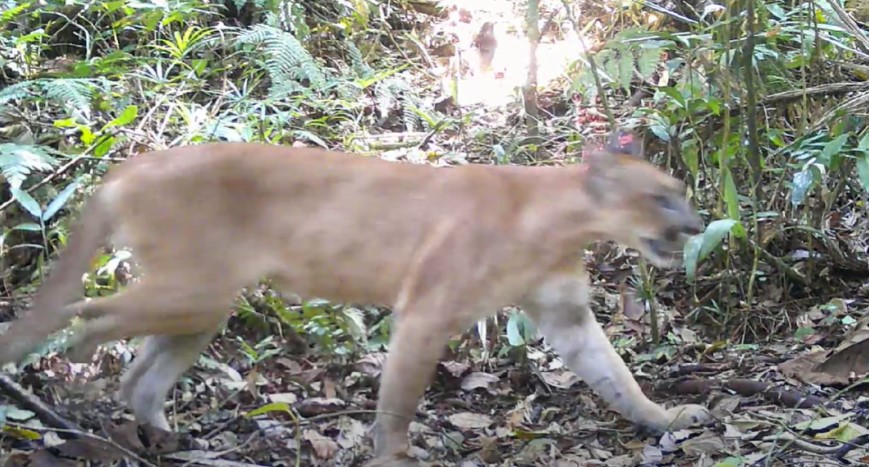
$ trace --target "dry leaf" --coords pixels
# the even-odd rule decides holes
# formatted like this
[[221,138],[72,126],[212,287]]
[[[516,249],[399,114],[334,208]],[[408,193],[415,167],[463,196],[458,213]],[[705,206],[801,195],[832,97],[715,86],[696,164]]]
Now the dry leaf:
[[462,389],[466,391],[472,391],[478,388],[490,389],[490,386],[500,381],[499,380],[498,376],[489,373],[481,372],[472,372],[463,378],[461,385]]
[[725,446],[723,441],[720,436],[712,432],[707,431],[696,437],[685,440],[680,447],[685,454],[693,456],[703,454],[710,455],[724,452]]
[[448,373],[454,377],[458,378],[467,371],[470,367],[468,364],[451,361],[443,361],[445,362],[440,362],[440,366],[445,369]]
[[309,417],[321,415],[329,413],[334,413],[344,409],[346,404],[343,400],[332,398],[333,399],[316,397],[303,400],[297,404],[296,409],[301,416],[305,417]]
[[491,418],[486,415],[467,412],[461,412],[449,416],[448,419],[455,427],[462,429],[481,429],[490,426],[493,422]]
[[382,371],[382,366],[386,359],[386,353],[380,352],[363,355],[357,362],[355,366],[357,371],[368,376],[374,377],[378,377]]
[[337,427],[340,431],[336,441],[343,449],[349,449],[357,445],[363,444],[366,433],[365,425],[361,421],[348,417],[341,417],[337,423]]
[[328,437],[322,435],[318,432],[313,430],[305,430],[303,433],[303,439],[310,443],[317,457],[321,459],[329,459],[333,458],[339,447],[335,441]]

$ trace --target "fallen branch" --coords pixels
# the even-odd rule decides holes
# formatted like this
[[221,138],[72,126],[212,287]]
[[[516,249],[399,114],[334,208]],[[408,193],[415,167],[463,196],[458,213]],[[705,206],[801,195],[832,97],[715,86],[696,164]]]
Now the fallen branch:
[[829,455],[837,453],[842,447],[840,443],[830,446],[817,444],[801,439],[790,433],[781,433],[783,434],[772,435],[762,438],[763,443],[760,446],[769,445],[774,446],[781,442],[786,442],[795,447],[806,452],[819,455]]
[[766,251],[763,247],[759,245],[751,238],[744,239],[754,248],[756,248],[761,256],[767,263],[776,268],[779,272],[783,273],[786,277],[804,287],[808,288],[810,285],[809,281],[801,274],[798,271],[791,267],[781,259]]
[[675,393],[680,395],[699,394],[707,394],[716,389],[732,391],[742,396],[749,397],[757,395],[761,395],[768,401],[790,408],[812,408],[823,404],[824,400],[815,396],[805,395],[797,391],[778,388],[769,383],[743,379],[736,379],[725,381],[720,381],[708,379],[688,379],[675,381],[671,380],[664,381],[655,385],[653,389],[657,392]]
[[40,420],[50,427],[62,430],[57,433],[66,433],[70,439],[78,437],[78,433],[85,432],[78,425],[57,414],[53,409],[31,394],[27,393],[25,389],[4,373],[0,373],[0,392],[5,393],[7,395],[23,408],[34,412]]
[[832,95],[869,90],[869,83],[861,82],[844,82],[840,83],[831,83],[812,87],[804,89],[798,89],[776,93],[767,96],[762,99],[762,104],[768,105],[801,99],[805,96],[808,97],[826,97]]
[[865,434],[855,438],[850,441],[845,443],[840,447],[833,453],[833,457],[841,460],[851,451],[859,447],[869,444],[869,434]]

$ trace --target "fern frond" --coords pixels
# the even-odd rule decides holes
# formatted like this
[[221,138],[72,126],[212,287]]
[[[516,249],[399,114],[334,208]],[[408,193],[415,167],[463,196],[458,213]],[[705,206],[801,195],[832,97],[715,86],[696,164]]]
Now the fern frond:
[[273,99],[279,99],[300,94],[304,96],[312,97],[310,90],[306,88],[297,82],[292,80],[282,80],[284,81],[274,82],[273,83],[269,90],[269,97]]
[[103,79],[56,78],[52,79],[38,79],[16,83],[0,90],[0,106],[17,99],[42,99],[56,103],[68,109],[74,109],[89,115],[91,108],[91,101],[95,91],[106,89],[110,86],[109,82]]
[[419,129],[418,124],[420,120],[419,116],[414,112],[413,108],[407,105],[404,105],[402,111],[403,122],[405,126],[406,131],[413,132],[417,131]]
[[292,88],[289,83],[307,81],[310,88],[315,91],[324,91],[329,85],[329,77],[327,72],[304,47],[302,43],[291,34],[280,29],[263,24],[258,24],[240,34],[237,38],[238,44],[246,44],[261,45],[265,47],[265,68],[273,83],[273,89],[286,91]]
[[375,85],[375,101],[381,118],[385,118],[394,109],[400,110],[402,117],[402,121],[407,131],[416,131],[424,122],[416,112],[413,107],[421,108],[421,102],[407,81],[398,76],[393,76],[380,82]]
[[86,79],[70,79],[65,78],[59,79],[41,80],[41,87],[45,94],[45,97],[67,107],[76,108],[89,112],[94,88],[92,80]]
[[46,147],[34,145],[26,145],[11,143],[4,143],[0,145],[0,171],[11,188],[19,188],[28,175],[35,171],[45,171],[50,170],[59,163],[52,155],[53,151]]
[[0,106],[10,101],[24,98],[32,95],[32,90],[34,87],[34,81],[24,81],[10,85],[0,90]]
[[346,50],[351,63],[352,68],[357,75],[362,78],[367,78],[373,75],[373,70],[365,61],[363,55],[354,42],[348,39],[345,43]]

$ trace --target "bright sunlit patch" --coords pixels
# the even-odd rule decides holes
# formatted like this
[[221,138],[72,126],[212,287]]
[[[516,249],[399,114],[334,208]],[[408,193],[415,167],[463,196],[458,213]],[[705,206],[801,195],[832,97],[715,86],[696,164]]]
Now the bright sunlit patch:
[[[511,2],[476,1],[464,3],[463,8],[469,10],[476,17],[501,17],[501,21],[495,20],[495,34],[498,44],[490,69],[464,77],[458,81],[458,104],[464,106],[475,104],[484,104],[490,107],[500,107],[521,98],[521,88],[527,80],[529,60],[529,43],[521,27],[514,27],[515,31],[507,31],[509,21],[517,26],[515,14],[510,11]],[[538,89],[544,88],[548,83],[562,75],[570,64],[582,57],[588,39],[582,40],[575,31],[569,31],[564,39],[556,39],[548,35],[542,38],[537,50],[537,73]],[[452,78],[444,77],[444,89],[451,89]],[[464,26],[471,28],[479,27],[479,23],[473,22]],[[473,69],[476,63],[474,59],[469,57]],[[476,33],[476,29],[468,34]],[[475,53],[469,50],[469,54]]]

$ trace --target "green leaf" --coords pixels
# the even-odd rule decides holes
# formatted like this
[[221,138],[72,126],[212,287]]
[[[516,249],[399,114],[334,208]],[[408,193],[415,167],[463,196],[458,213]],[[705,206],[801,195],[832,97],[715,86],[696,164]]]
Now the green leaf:
[[667,128],[665,125],[658,123],[654,123],[649,126],[649,129],[659,138],[663,141],[669,142],[671,138]]
[[712,222],[707,226],[702,236],[703,240],[699,254],[699,260],[701,261],[707,257],[723,240],[738,222],[733,219],[721,219]]
[[0,16],[0,25],[4,25],[8,23],[17,17],[31,6],[32,2],[26,2],[15,6],[3,12]]
[[42,229],[40,225],[32,222],[27,222],[15,226],[10,230],[16,230],[36,232],[40,232]]
[[738,197],[738,193],[731,173],[728,167],[725,166],[723,171],[724,195],[728,216],[732,219],[741,220],[741,212]]
[[42,209],[37,201],[27,192],[18,188],[10,188],[10,191],[14,199],[26,210],[33,216],[41,220],[42,213]]
[[74,181],[68,185],[49,203],[42,215],[43,222],[49,221],[66,203],[74,193],[78,186],[78,181]]
[[91,145],[94,141],[96,139],[96,135],[90,130],[90,128],[84,125],[79,125],[78,128],[82,133],[80,138],[85,145]]
[[[858,176],[860,182],[865,190],[869,190],[869,153],[864,153],[862,156],[857,158],[856,164]],[[866,133],[869,135],[869,132]]]
[[804,341],[808,337],[814,334],[815,330],[810,327],[800,327],[795,331],[794,338],[800,341]]
[[513,313],[509,318],[507,324],[507,334],[508,340],[511,346],[521,346],[525,344],[525,340],[523,339],[522,334],[519,329],[519,325],[517,321],[517,317],[518,313]]
[[660,91],[664,93],[672,99],[679,107],[684,109],[686,106],[686,102],[684,97],[679,91],[672,87],[668,86],[660,89]]
[[690,282],[696,278],[696,271],[699,261],[699,255],[703,240],[703,234],[699,234],[691,237],[685,244],[683,252],[683,264],[686,270],[686,276]]
[[863,134],[863,135],[858,143],[858,144],[857,148],[864,151],[869,151],[869,131],[868,131]]
[[695,180],[698,178],[699,166],[699,152],[696,144],[686,142],[683,145],[681,153],[684,162]]
[[65,119],[55,120],[53,123],[54,126],[58,128],[72,128],[77,126],[78,124],[76,123],[74,118],[69,118]]
[[843,147],[850,135],[845,133],[832,140],[825,144],[817,159],[825,165],[830,165],[834,156],[841,153]]
[[808,166],[801,171],[794,174],[792,182],[791,204],[796,207],[803,203],[807,194],[815,181],[813,173]]
[[133,122],[136,118],[138,114],[138,107],[135,105],[130,105],[125,108],[118,117],[109,122],[103,127],[103,131],[114,127],[123,126],[127,125]]
[[100,141],[94,148],[93,152],[95,157],[102,157],[106,155],[115,143],[116,139],[113,137],[103,137]]
[[720,116],[721,112],[721,105],[720,101],[716,99],[714,99],[707,101],[706,104],[709,110],[716,116]]
[[744,459],[743,457],[728,457],[714,465],[714,467],[739,467],[743,465]]
[[244,416],[250,418],[268,413],[275,412],[282,412],[292,414],[291,408],[289,404],[285,402],[272,402],[250,411]]
[[736,220],[730,219],[721,219],[712,222],[707,226],[703,233],[692,237],[687,241],[683,250],[683,264],[686,270],[686,276],[691,281],[695,280],[697,267],[715,248],[719,246],[727,235],[740,230],[741,226]]

